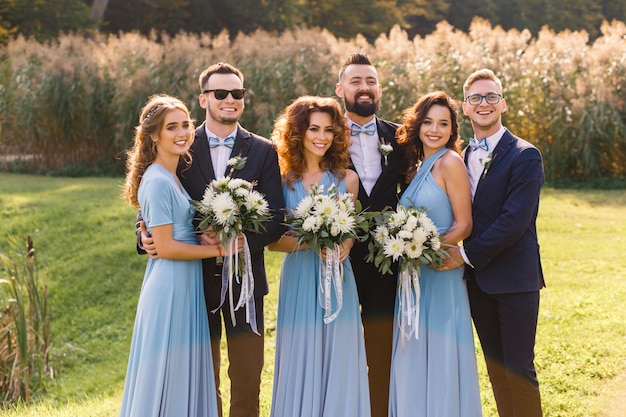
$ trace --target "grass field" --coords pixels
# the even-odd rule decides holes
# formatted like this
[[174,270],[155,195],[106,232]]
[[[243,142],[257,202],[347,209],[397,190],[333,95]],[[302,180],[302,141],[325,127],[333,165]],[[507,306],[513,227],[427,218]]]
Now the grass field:
[[[121,201],[121,179],[101,178],[70,179],[8,174],[0,174],[0,252],[8,254],[7,236],[25,239],[28,234],[34,237],[40,275],[48,284],[53,323],[52,356],[55,378],[49,382],[47,392],[36,396],[34,404],[8,407],[0,412],[0,417],[45,416],[114,417],[118,412],[136,304],[146,260],[134,253],[134,210]],[[543,191],[538,224],[547,288],[542,291],[536,358],[546,417],[599,417],[611,407],[620,386],[616,377],[626,370],[626,265],[624,258],[626,232],[626,195],[625,191],[561,190],[547,188]],[[266,361],[262,391],[262,416],[268,415],[271,398],[274,337],[280,255],[271,253],[267,257],[271,289],[266,302]],[[496,413],[481,357],[479,357],[484,416],[495,417]],[[222,368],[223,380],[228,380]]]

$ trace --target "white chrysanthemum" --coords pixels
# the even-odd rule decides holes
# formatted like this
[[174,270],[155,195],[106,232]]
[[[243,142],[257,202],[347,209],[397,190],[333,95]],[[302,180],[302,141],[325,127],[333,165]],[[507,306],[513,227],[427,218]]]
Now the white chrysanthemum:
[[412,259],[416,259],[420,257],[423,251],[422,248],[422,244],[418,244],[414,241],[410,241],[412,242],[407,242],[405,246],[405,251],[407,256]]
[[330,227],[330,232],[331,236],[335,237],[339,235],[340,234],[340,230],[337,224],[338,223],[332,223]]
[[250,192],[251,191],[244,187],[240,187],[242,188],[237,188],[233,190],[234,195],[239,196],[237,197],[242,197],[243,199],[247,199],[249,196]]
[[342,195],[342,206],[343,206],[342,210],[344,210],[350,212],[354,212],[355,210],[355,205],[353,200],[353,196],[351,193],[347,193]]
[[388,228],[383,225],[378,225],[375,230],[374,233],[374,239],[382,245],[384,245],[388,239],[389,237],[389,233]]
[[395,261],[399,259],[403,255],[405,247],[404,243],[401,238],[395,237],[391,237],[385,243],[383,247],[384,253],[387,257],[391,257]]
[[402,239],[405,240],[412,240],[413,236],[413,233],[410,231],[405,230],[401,230],[397,232],[397,237]]
[[355,225],[355,221],[353,217],[350,216],[348,212],[340,211],[334,219],[335,223],[339,229],[341,234],[350,233],[353,229]]
[[438,236],[436,236],[430,239],[430,247],[434,250],[439,250],[441,247],[441,241]]
[[411,232],[416,228],[418,223],[418,219],[414,215],[410,215],[406,220],[405,224],[402,227],[403,230]]
[[215,214],[215,220],[221,225],[227,225],[238,212],[238,208],[230,195],[226,193],[220,193],[216,194],[212,201],[211,205],[212,209]]
[[413,232],[413,236],[412,241],[421,248],[426,241],[428,237],[427,235],[422,228],[416,228]]
[[211,186],[215,189],[227,189],[229,185],[229,180],[231,180],[227,177],[222,177],[211,182]]
[[198,211],[204,214],[210,213],[211,209],[211,204],[215,194],[211,188],[207,187],[203,196],[199,203]]
[[228,185],[229,189],[234,190],[240,188],[248,189],[246,180],[239,178],[232,178],[228,183]]
[[293,213],[295,218],[305,218],[306,216],[311,210],[314,204],[314,198],[308,195],[301,200]]
[[314,209],[317,214],[324,218],[333,218],[336,213],[337,208],[335,202],[329,198],[324,198],[319,201],[315,203]]
[[255,190],[248,192],[248,197],[245,203],[246,208],[250,211],[255,211],[261,215],[265,215],[269,213],[269,207],[267,202],[264,198],[262,194]]
[[398,206],[398,211],[392,214],[391,217],[391,222],[394,227],[399,227],[403,226],[406,222],[407,218],[407,214],[405,210],[401,205],[399,208]]
[[309,216],[303,221],[302,225],[302,229],[307,232],[316,232],[318,231],[322,221],[320,217],[316,216]]
[[419,221],[421,226],[425,231],[428,234],[432,234],[437,233],[437,229],[431,218],[426,215],[428,214],[421,212],[423,213],[420,213]]

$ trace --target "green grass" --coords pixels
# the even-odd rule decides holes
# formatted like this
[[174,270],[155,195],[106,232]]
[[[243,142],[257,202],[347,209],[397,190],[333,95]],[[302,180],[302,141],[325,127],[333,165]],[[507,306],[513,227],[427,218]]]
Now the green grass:
[[[33,405],[12,407],[0,412],[0,417],[45,416],[114,417],[118,412],[135,310],[146,259],[135,254],[134,227],[135,211],[120,199],[121,179],[91,178],[72,179],[6,174],[0,174],[0,252],[8,252],[7,235],[34,236],[40,275],[49,285],[52,320],[52,363],[56,377],[47,384],[47,392],[37,396]],[[626,195],[625,191],[557,190],[548,188],[543,191],[538,224],[547,289],[543,289],[536,352],[546,417],[578,417],[601,416],[620,385],[613,381],[626,368],[626,262],[624,256],[626,233]],[[268,264],[271,289],[266,301],[266,360],[262,390],[262,415],[268,415],[271,398],[274,335],[280,254],[268,253]],[[478,356],[485,417],[496,417],[496,412],[481,356]],[[222,369],[223,380],[227,381],[226,371]]]

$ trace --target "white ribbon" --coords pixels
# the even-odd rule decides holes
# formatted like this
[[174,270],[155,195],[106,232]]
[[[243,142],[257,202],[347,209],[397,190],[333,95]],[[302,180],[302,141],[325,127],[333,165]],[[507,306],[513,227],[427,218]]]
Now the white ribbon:
[[[212,311],[214,313],[222,307],[228,291],[230,315],[234,327],[236,324],[235,311],[245,306],[246,312],[246,323],[249,323],[254,333],[259,334],[257,327],[254,297],[254,280],[252,271],[251,256],[247,239],[244,234],[243,241],[243,249],[241,252],[242,258],[239,257],[239,250],[237,237],[230,238],[228,244],[228,248],[234,248],[234,254],[228,253],[225,257],[222,272],[222,282],[220,300],[220,305]],[[240,294],[236,306],[234,302],[233,279],[240,285]]]
[[[340,247],[336,243],[334,249],[326,249],[326,260],[320,258],[320,274],[319,290],[321,294],[320,299],[320,305],[323,299],[323,307],[325,311],[323,320],[325,324],[332,322],[338,315],[342,309],[343,297],[342,293],[343,273],[343,266],[340,260]],[[336,310],[332,312],[332,294],[334,288],[337,305]]]
[[418,330],[419,324],[420,296],[419,273],[419,266],[407,265],[407,267],[401,270],[399,274],[399,302],[400,304],[398,314],[400,315],[399,320],[399,324],[402,337],[402,341],[410,339],[413,334],[418,341],[419,337]]

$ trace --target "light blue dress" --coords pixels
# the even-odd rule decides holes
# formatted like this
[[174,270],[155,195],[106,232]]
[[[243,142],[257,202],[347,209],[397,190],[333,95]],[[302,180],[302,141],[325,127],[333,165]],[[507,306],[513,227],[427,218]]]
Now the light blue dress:
[[[419,282],[421,293],[419,319],[419,340],[412,337],[403,341],[398,322],[398,312],[396,311],[394,334],[390,392],[389,417],[478,417],[482,415],[477,370],[475,349],[466,283],[463,279],[463,267],[452,270],[439,272],[421,265]],[[432,166],[448,149],[443,148],[422,163],[420,169],[400,199],[400,204],[410,207],[412,199],[416,207],[423,206],[427,208],[429,217],[433,220],[440,233],[447,231],[452,225],[454,218],[448,197],[431,175]],[[399,303],[396,298],[396,310]]]
[[[280,282],[276,337],[275,366],[271,417],[370,417],[370,407],[366,357],[356,284],[349,259],[344,261],[343,306],[338,316],[328,324],[323,322],[324,310],[320,288],[319,256],[310,250],[302,250],[286,254],[283,261]],[[293,190],[283,185],[283,192],[287,209],[294,209],[307,193],[301,181],[293,183]],[[327,190],[336,178],[325,172],[321,182]],[[346,192],[345,184],[342,180],[338,185],[340,192]]]
[[[217,405],[207,316],[204,298],[201,260],[189,260],[149,259],[146,269],[137,307],[120,417],[217,417]],[[174,239],[192,244],[197,243],[192,220],[196,210],[190,205],[188,193],[179,191],[175,178],[161,165],[152,164],[145,172],[138,191],[138,198],[147,227],[150,232],[154,226],[172,224]]]

